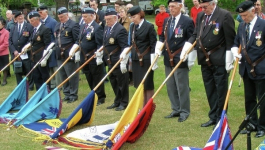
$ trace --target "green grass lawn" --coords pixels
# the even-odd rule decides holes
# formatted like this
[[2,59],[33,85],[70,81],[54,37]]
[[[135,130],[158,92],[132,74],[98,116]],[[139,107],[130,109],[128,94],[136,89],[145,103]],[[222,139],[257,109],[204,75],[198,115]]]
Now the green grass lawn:
[[[171,111],[170,102],[167,95],[166,88],[165,86],[155,98],[156,108],[149,126],[141,138],[133,144],[126,143],[122,146],[121,150],[162,150],[171,149],[177,146],[183,145],[197,147],[202,147],[205,145],[213,130],[213,127],[204,128],[200,127],[201,124],[209,120],[208,115],[209,106],[208,105],[204,88],[200,70],[200,66],[196,64],[189,73],[191,90],[190,94],[191,106],[191,113],[189,118],[183,123],[178,123],[177,118],[171,119],[164,119],[164,116],[168,115]],[[28,137],[28,135],[21,131],[13,128],[8,132],[6,126],[2,125],[0,129],[0,135],[1,139],[0,146],[2,150],[25,150],[29,149],[32,150],[44,149],[45,146],[53,144],[42,145],[42,141],[34,141],[32,136]],[[237,132],[238,128],[245,116],[244,105],[244,88],[243,82],[240,87],[238,87],[239,81],[239,76],[237,71],[232,89],[229,102],[228,117],[229,125],[233,136]],[[95,118],[92,125],[101,125],[113,123],[119,120],[123,112],[117,112],[114,110],[109,110],[105,108],[113,103],[114,94],[110,85],[110,83],[106,83],[105,86],[107,96],[106,103],[96,108]],[[62,112],[60,118],[66,118],[81,102],[87,95],[91,91],[87,83],[84,75],[80,73],[79,94],[79,100],[74,103],[68,104],[64,102]],[[16,86],[15,76],[12,72],[12,77],[8,79],[8,83],[5,87],[0,86],[1,95],[0,100],[1,104]],[[155,72],[154,78],[155,84],[155,88],[156,90],[165,79],[163,60],[163,57],[160,57],[158,61],[159,67]],[[237,150],[245,150],[247,145],[246,135],[239,135],[234,142],[234,148]],[[255,138],[252,132],[252,149],[258,146],[260,142],[264,140],[264,138]],[[87,127],[84,124],[73,128],[71,131]],[[130,86],[130,98],[132,97],[135,91],[134,87]],[[155,16],[146,16],[149,21],[153,22]],[[34,91],[30,91],[30,96],[36,92]],[[59,147],[61,145],[54,145]],[[61,95],[63,97],[62,92]]]

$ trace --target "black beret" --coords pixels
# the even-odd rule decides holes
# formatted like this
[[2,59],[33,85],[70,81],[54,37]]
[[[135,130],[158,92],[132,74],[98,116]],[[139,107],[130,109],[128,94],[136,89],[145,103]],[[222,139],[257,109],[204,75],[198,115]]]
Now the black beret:
[[108,8],[105,12],[105,16],[112,15],[117,15],[117,13],[114,8]]
[[23,14],[22,13],[21,11],[17,11],[15,15],[15,18]]
[[133,6],[133,7],[129,9],[127,13],[129,17],[130,16],[133,16],[137,14],[141,11],[141,8],[138,6]]
[[168,4],[171,2],[175,2],[182,3],[182,0],[168,0]]
[[236,12],[241,13],[242,13],[248,10],[252,7],[253,7],[253,2],[251,1],[245,1],[241,3],[237,6],[236,11]]
[[48,9],[47,6],[44,5],[40,6],[37,10],[37,11],[46,10]]
[[82,11],[82,14],[94,14],[95,12],[95,10],[91,8],[87,7],[88,8],[84,8]]
[[17,10],[12,10],[12,14],[15,15],[17,12]]
[[65,8],[67,7],[60,7],[57,11],[58,15],[65,13],[67,13],[69,11]]
[[256,3],[258,1],[256,0],[250,0],[254,3]]
[[199,3],[211,2],[213,0],[199,0]]
[[36,11],[32,11],[28,14],[29,18],[30,19],[34,17],[40,17],[39,13]]

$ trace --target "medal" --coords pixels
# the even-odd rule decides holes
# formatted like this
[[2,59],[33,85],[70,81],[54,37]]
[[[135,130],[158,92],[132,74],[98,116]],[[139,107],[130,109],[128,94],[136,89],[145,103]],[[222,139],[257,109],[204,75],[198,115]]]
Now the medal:
[[262,45],[262,42],[259,38],[256,42],[256,44],[258,47]]
[[216,25],[215,29],[213,30],[213,34],[216,35],[218,35],[219,31],[219,23],[214,24]]
[[255,38],[257,39],[256,44],[258,47],[262,45],[262,41],[260,40],[261,38],[262,31],[257,31]]
[[91,33],[88,33],[86,36],[87,41],[88,40],[91,40]]
[[68,31],[66,31],[65,34],[65,36],[68,36]]
[[110,38],[109,41],[110,44],[114,44],[114,38]]
[[37,41],[40,41],[41,39],[39,35],[37,38]]

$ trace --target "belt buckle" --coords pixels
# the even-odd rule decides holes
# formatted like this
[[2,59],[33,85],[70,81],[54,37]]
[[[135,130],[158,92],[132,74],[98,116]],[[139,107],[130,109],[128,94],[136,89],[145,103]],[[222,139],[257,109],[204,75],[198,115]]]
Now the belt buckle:
[[142,61],[142,59],[142,58],[138,60],[141,61]]
[[253,73],[254,71],[254,69],[251,69],[250,72]]
[[209,58],[206,58],[206,62],[210,61],[209,60]]

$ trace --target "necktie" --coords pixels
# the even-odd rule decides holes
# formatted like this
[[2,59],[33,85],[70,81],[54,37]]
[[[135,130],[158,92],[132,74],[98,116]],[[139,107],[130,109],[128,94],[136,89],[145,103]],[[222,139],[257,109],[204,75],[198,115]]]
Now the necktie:
[[108,27],[107,33],[106,36],[110,34],[111,28],[112,27]]
[[207,16],[206,19],[205,25],[207,26],[209,24],[210,16],[212,15],[205,15]]
[[21,24],[19,24],[18,29],[18,35],[20,35],[21,28]]
[[246,43],[247,45],[249,41],[249,37],[250,27],[250,23],[247,23],[246,26]]
[[88,24],[86,24],[84,28],[83,33],[85,32],[88,26]]
[[172,18],[169,30],[169,39],[171,37],[174,32],[175,23],[175,19],[177,18],[173,17],[175,18]]

